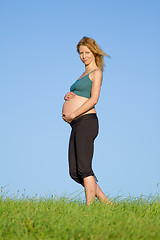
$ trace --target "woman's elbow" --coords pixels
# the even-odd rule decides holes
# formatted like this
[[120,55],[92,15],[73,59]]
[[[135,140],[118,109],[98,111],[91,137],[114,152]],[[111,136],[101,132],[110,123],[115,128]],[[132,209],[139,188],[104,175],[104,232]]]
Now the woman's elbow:
[[96,105],[98,101],[98,99],[94,98],[92,98],[92,101],[93,105]]

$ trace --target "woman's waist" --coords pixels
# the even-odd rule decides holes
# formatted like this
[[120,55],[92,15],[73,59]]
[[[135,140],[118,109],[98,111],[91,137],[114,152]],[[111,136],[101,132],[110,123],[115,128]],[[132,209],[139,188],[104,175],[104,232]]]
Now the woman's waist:
[[82,114],[83,115],[89,114],[92,113],[96,114],[96,110],[94,106],[93,108]]
[[76,126],[78,125],[76,124],[78,124],[83,120],[94,119],[98,120],[97,114],[95,113],[89,113],[79,116],[73,120],[71,121],[70,125],[72,128]]

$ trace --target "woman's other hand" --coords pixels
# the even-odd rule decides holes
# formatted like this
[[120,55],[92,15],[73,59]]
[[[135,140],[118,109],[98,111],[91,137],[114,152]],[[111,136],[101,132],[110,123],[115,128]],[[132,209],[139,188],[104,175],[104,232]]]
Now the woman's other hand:
[[66,101],[75,97],[76,94],[72,93],[74,92],[69,92],[65,95],[64,100]]
[[66,114],[68,113],[64,114],[62,112],[62,116],[63,120],[69,123],[71,123],[74,118],[75,118],[74,115],[75,114]]

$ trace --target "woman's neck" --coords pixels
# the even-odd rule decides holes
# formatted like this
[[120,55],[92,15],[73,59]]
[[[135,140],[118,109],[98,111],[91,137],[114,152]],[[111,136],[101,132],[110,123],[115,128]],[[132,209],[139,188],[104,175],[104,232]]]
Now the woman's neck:
[[96,64],[90,64],[86,66],[85,67],[85,72],[88,72],[93,70],[97,68],[98,68]]

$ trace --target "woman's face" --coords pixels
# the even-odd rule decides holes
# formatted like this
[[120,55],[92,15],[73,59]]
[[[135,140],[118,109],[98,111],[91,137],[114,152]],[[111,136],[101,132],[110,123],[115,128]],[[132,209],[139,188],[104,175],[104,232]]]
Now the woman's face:
[[79,54],[82,61],[85,65],[89,65],[92,61],[95,61],[95,58],[93,54],[87,46],[80,46],[79,49]]

